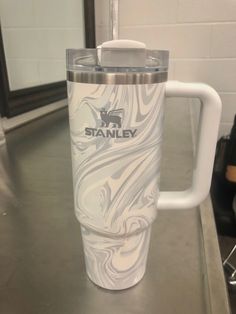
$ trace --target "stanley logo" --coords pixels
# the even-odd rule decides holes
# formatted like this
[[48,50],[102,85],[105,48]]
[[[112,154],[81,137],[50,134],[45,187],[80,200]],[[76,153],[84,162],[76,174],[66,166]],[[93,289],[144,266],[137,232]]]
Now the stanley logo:
[[119,109],[108,111],[107,112],[104,108],[100,111],[101,123],[101,128],[85,128],[85,135],[90,136],[96,137],[113,138],[131,138],[135,137],[137,130],[138,129],[121,129],[122,119],[123,119],[124,111],[123,109]]
[[103,108],[100,112],[100,116],[102,121],[101,127],[109,127],[110,124],[112,124],[112,127],[116,127],[121,128],[121,117],[123,117],[123,109],[112,110],[108,112],[105,110]]

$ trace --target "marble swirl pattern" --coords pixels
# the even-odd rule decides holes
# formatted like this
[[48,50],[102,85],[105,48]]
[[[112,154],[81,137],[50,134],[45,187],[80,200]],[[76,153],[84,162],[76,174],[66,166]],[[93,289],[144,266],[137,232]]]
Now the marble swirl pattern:
[[[161,150],[163,115],[164,84],[142,85],[107,85],[85,84],[68,82],[69,113],[71,136],[75,213],[82,226],[82,230],[87,272],[91,280],[103,287],[110,289],[123,289],[131,286],[138,282],[144,274],[149,243],[150,233],[150,226],[157,214],[157,206]],[[102,127],[100,111],[122,110],[120,129],[116,128],[120,133],[124,130],[136,130],[134,137],[116,138],[86,135],[85,128],[101,129],[106,131],[106,127]],[[113,130],[114,125],[110,124],[108,128]]]

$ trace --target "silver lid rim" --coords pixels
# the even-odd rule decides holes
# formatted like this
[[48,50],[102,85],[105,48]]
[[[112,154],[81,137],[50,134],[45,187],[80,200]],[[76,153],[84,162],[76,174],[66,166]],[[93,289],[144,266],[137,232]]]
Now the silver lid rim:
[[94,72],[72,71],[67,71],[67,80],[71,82],[85,83],[92,84],[103,84],[122,85],[145,84],[152,84],[159,83],[167,81],[168,72],[118,72],[114,73],[102,72]]

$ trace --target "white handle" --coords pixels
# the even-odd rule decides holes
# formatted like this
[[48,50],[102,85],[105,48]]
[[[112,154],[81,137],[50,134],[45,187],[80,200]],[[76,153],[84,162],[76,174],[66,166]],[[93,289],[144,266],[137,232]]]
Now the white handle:
[[202,103],[202,108],[200,118],[197,152],[191,187],[187,190],[178,192],[161,192],[158,202],[158,209],[185,209],[192,208],[200,204],[208,195],[210,187],[215,151],[222,106],[220,98],[216,91],[207,85],[198,83],[185,83],[174,81],[170,81],[166,83],[166,97],[178,97],[199,98]]

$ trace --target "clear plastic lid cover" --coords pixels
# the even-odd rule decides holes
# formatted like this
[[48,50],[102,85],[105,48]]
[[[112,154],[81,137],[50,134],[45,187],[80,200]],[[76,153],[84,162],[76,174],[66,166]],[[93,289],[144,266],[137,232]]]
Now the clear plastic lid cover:
[[106,42],[94,49],[67,49],[67,71],[88,71],[111,72],[150,72],[160,71],[167,72],[168,68],[169,52],[164,50],[154,50],[146,49],[145,44],[139,42],[127,40],[116,40],[114,41]]

